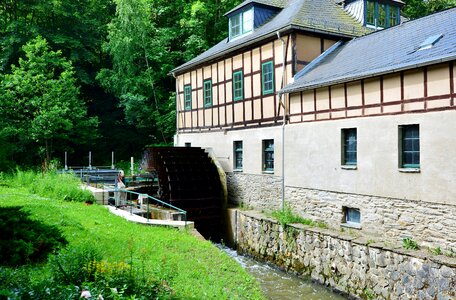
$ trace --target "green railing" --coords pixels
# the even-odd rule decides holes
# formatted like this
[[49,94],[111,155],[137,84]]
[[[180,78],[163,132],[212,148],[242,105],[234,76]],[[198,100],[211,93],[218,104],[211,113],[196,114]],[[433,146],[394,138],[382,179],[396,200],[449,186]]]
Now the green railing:
[[[139,200],[140,196],[142,199],[150,199],[162,205],[170,208],[177,211],[183,215],[185,226],[187,225],[187,212],[184,210],[174,206],[161,200],[147,194],[141,193],[136,192],[124,189],[120,189],[116,188],[115,190],[114,188],[115,197],[120,197],[120,194],[115,194],[123,192],[127,193],[127,197],[126,202],[127,206],[129,206],[130,210],[130,214],[133,214],[133,206],[138,205],[140,204],[134,204],[132,197],[132,195],[137,195]],[[147,210],[144,212],[147,212],[147,219],[149,222],[150,216],[150,211],[149,200],[147,202]]]

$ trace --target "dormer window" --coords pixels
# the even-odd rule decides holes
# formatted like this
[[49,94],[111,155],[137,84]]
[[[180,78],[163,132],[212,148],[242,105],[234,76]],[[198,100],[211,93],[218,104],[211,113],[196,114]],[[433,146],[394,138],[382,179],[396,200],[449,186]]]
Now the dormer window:
[[249,9],[234,15],[229,18],[229,36],[230,40],[231,40],[249,33],[253,31],[253,6]]
[[399,12],[400,10],[399,6],[392,5],[374,0],[366,0],[365,13],[365,22],[367,27],[383,28],[387,28],[396,25],[400,23],[400,16]]

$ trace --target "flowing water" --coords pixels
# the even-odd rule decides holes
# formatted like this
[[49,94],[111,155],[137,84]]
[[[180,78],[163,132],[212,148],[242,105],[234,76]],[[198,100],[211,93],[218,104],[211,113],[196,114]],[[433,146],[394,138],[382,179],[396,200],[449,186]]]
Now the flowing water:
[[348,299],[338,294],[333,292],[327,288],[311,281],[299,278],[295,275],[286,273],[268,265],[256,261],[248,257],[238,255],[236,251],[221,245],[216,245],[221,249],[227,253],[232,257],[249,273],[256,278],[260,284],[263,291],[267,298],[271,300],[341,300]]

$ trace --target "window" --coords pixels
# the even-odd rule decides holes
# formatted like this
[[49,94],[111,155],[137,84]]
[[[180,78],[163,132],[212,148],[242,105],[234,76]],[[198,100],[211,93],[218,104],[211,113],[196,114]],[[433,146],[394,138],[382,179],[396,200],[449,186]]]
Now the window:
[[343,211],[344,217],[343,223],[350,226],[359,227],[361,223],[361,216],[359,208],[343,207]]
[[378,27],[382,27],[385,28],[387,24],[386,6],[385,4],[379,4],[378,2],[377,6],[378,14],[377,19],[378,17],[377,25]]
[[242,14],[237,14],[239,15],[236,15],[231,18],[230,19],[230,38],[233,38],[242,34],[241,23],[241,18]]
[[253,9],[250,9],[242,13],[243,25],[243,33],[247,33],[252,31],[253,29]]
[[400,168],[420,168],[420,156],[419,125],[403,125],[399,127],[399,133],[400,137],[399,141],[400,155]]
[[184,88],[184,109],[187,110],[191,110],[192,106],[192,101],[191,92],[192,94],[191,86],[189,85],[185,85]]
[[241,141],[235,141],[233,145],[234,153],[234,170],[237,171],[242,171],[243,167],[243,142]]
[[191,143],[190,142],[186,142],[185,145],[185,147],[191,147]]
[[205,81],[204,82],[204,107],[210,107],[212,104],[212,80],[210,79]]
[[234,100],[242,100],[243,98],[243,74],[242,70],[233,73],[233,96]]
[[357,164],[357,129],[355,128],[352,128],[348,129],[342,129],[342,165],[351,165],[356,166]]
[[232,16],[229,20],[229,36],[230,40],[232,39],[243,35],[249,33],[253,31],[253,8],[250,9]]
[[374,0],[366,0],[365,17],[365,21],[366,25],[370,25],[376,27],[385,28],[393,26],[399,24],[400,18],[399,11],[399,7],[391,5],[380,3]]
[[262,91],[263,95],[273,93],[274,91],[274,68],[273,61],[269,61],[262,64]]
[[399,23],[398,19],[399,15],[398,11],[399,12],[398,8],[393,6],[389,6],[389,27],[397,25]]
[[263,140],[263,171],[272,172],[274,171],[274,140]]
[[366,22],[368,25],[372,25],[375,26],[375,2],[373,1],[367,1],[367,9],[366,18]]

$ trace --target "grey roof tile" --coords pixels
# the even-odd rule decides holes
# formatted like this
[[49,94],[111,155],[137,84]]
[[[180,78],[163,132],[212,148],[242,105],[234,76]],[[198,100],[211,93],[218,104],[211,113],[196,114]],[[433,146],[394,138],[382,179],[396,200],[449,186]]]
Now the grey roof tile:
[[[172,70],[172,72],[179,73],[192,68],[203,63],[223,56],[231,52],[250,45],[263,39],[275,36],[277,31],[293,28],[305,30],[321,32],[342,37],[348,37],[359,36],[371,32],[371,29],[367,29],[357,22],[346,12],[332,0],[288,0],[287,5],[274,17],[268,22],[256,29],[252,33],[229,42],[227,38],[205,52],[184,64]],[[268,0],[260,0],[265,3]],[[276,2],[279,0],[272,0],[271,1]],[[243,3],[247,2],[253,2],[248,0]]]
[[[413,68],[420,66],[456,59],[456,8],[451,9],[380,31],[342,43],[335,49],[331,49],[330,53],[324,53],[325,57],[314,64],[305,68],[296,74],[294,83],[288,85],[280,91],[287,93],[336,84]],[[420,46],[429,36],[443,34],[442,38],[429,49],[418,50]]]

